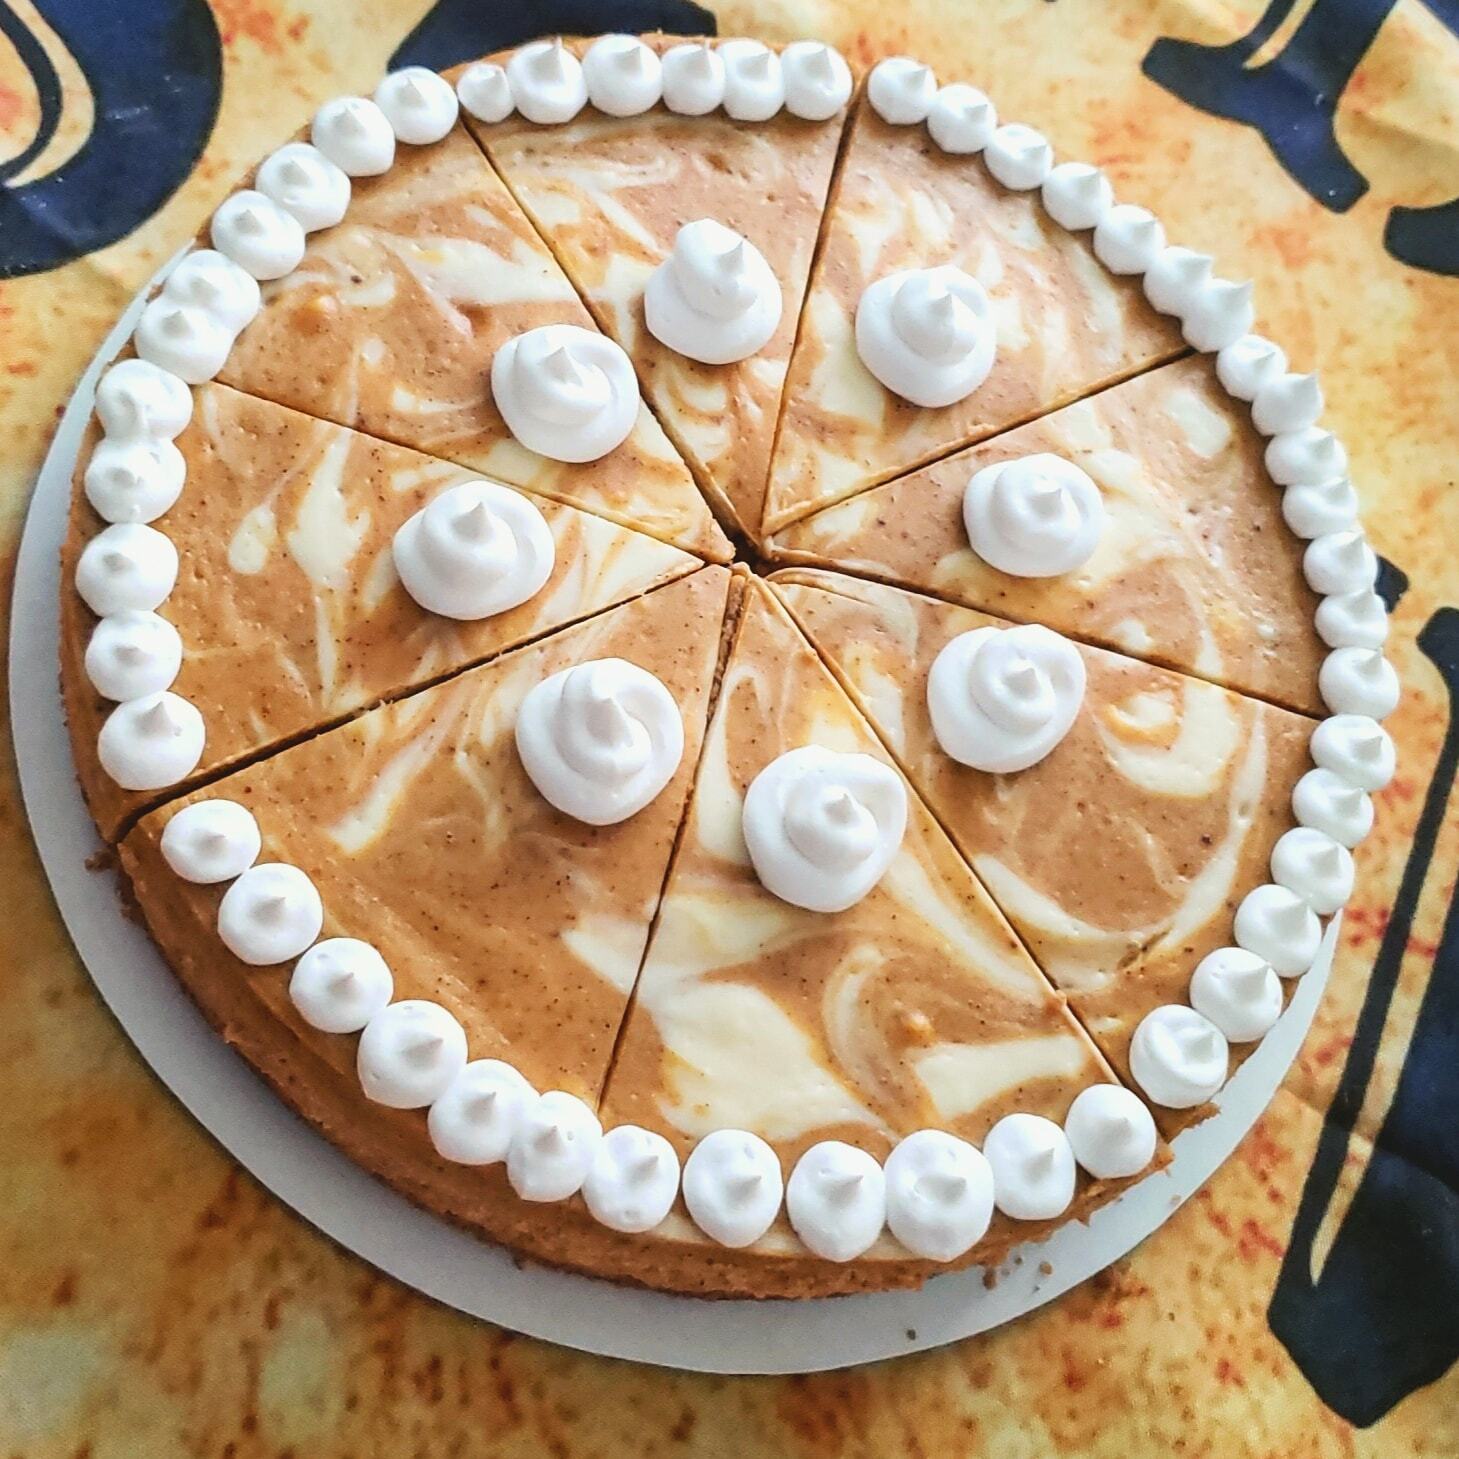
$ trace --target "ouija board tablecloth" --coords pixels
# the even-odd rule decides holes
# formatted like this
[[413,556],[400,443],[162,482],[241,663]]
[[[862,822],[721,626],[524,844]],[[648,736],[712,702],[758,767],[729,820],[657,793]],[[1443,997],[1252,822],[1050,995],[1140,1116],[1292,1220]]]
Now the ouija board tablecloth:
[[[982,1339],[867,1369],[796,1379],[722,1380],[635,1368],[526,1341],[434,1306],[335,1249],[236,1169],[156,1083],[97,1000],[60,926],[28,838],[8,755],[0,807],[0,1453],[26,1456],[431,1454],[982,1455],[1459,1456],[1459,790],[1459,20],[1451,0],[956,0],[753,0],[716,7],[722,33],[824,37],[861,61],[904,50],[987,89],[1003,114],[1039,124],[1060,154],[1102,162],[1120,195],[1153,205],[1176,240],[1214,253],[1223,274],[1256,279],[1260,322],[1302,368],[1321,366],[1332,427],[1345,439],[1382,571],[1405,698],[1392,721],[1401,768],[1381,798],[1326,1000],[1284,1090],[1211,1185],[1129,1258],[1053,1305]],[[336,93],[369,89],[389,63],[447,64],[549,30],[702,29],[705,13],[665,0],[525,4],[498,0],[147,0],[0,0],[0,521],[8,570],[39,461],[80,370],[125,303],[224,196],[234,176]]]

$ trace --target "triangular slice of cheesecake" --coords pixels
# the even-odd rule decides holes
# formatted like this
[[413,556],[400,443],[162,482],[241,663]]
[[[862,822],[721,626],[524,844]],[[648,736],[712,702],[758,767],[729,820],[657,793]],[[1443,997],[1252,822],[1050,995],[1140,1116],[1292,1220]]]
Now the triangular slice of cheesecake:
[[[1093,256],[1088,237],[1067,232],[1044,213],[1037,191],[1011,192],[994,180],[979,157],[942,153],[923,127],[887,123],[863,98],[852,119],[790,367],[764,515],[767,532],[966,444],[1047,412],[1185,350],[1177,328],[1147,304],[1137,283],[1110,275]],[[958,403],[926,409],[892,394],[868,369],[858,354],[855,325],[858,304],[869,285],[899,270],[929,268],[955,264],[986,288],[996,329],[996,354],[984,382]]]
[[[1062,1121],[1081,1089],[1114,1077],[915,793],[909,796],[905,836],[880,881],[864,899],[842,912],[809,911],[780,899],[759,881],[747,851],[741,816],[748,786],[779,755],[808,745],[888,759],[863,717],[768,590],[758,582],[748,585],[680,844],[602,1103],[604,1123],[633,1122],[661,1132],[686,1153],[697,1139],[720,1128],[748,1130],[770,1142],[788,1176],[797,1158],[817,1141],[838,1139],[883,1157],[902,1134],[933,1126],[979,1142],[1002,1116],[1019,1111]],[[783,1221],[743,1257],[762,1271],[740,1290],[781,1292],[797,1253]],[[908,1255],[885,1238],[865,1257],[858,1277],[802,1273],[797,1293],[879,1283],[876,1268]],[[1039,1229],[1000,1217],[966,1260],[982,1260]],[[1085,1209],[1109,1189],[1081,1176],[1073,1212]]]
[[[192,421],[176,440],[187,472],[182,496],[156,523],[178,552],[178,583],[160,610],[182,635],[181,666],[172,689],[201,712],[205,733],[202,757],[188,778],[212,773],[324,726],[383,698],[393,697],[694,571],[701,560],[650,536],[545,497],[524,493],[540,512],[554,541],[554,566],[542,588],[516,607],[467,622],[426,610],[406,591],[394,565],[391,542],[400,526],[443,491],[476,477],[460,467],[211,383],[196,389]],[[112,705],[95,692],[84,661],[97,619],[72,586],[80,553],[103,527],[78,488],[63,566],[62,631],[68,717],[91,810],[108,840],[130,813],[159,794],[124,791],[98,765],[95,740]],[[91,454],[82,448],[78,480]]]
[[599,460],[569,465],[529,451],[513,438],[492,398],[489,379],[493,356],[512,336],[545,324],[595,326],[552,255],[460,124],[432,147],[401,147],[391,170],[377,178],[356,178],[343,222],[312,236],[299,268],[264,289],[264,309],[239,337],[219,378],[241,390],[465,465],[487,476],[592,510],[709,558],[728,561],[730,548],[680,457],[645,407],[625,442]]
[[[469,1057],[507,1059],[536,1086],[595,1099],[639,964],[702,742],[718,660],[730,573],[712,567],[284,751],[145,816],[122,842],[122,861],[154,937],[203,1009],[287,1095],[309,1081],[345,1086],[357,1137],[376,1136],[374,1168],[413,1143],[412,1161],[432,1163],[423,1110],[400,1112],[366,1100],[356,1075],[356,1039],[306,1024],[289,997],[289,966],[247,965],[225,947],[215,926],[224,888],[185,882],[164,861],[162,835],[178,811],[197,800],[227,799],[248,807],[263,837],[259,863],[285,863],[304,871],[323,899],[323,936],[361,939],[380,953],[393,976],[394,999],[433,999],[465,1028]],[[513,737],[519,709],[533,687],[564,668],[603,658],[623,658],[658,677],[683,718],[684,754],[668,784],[644,809],[615,825],[593,826],[556,811],[528,778]]]
[[[1303,544],[1283,522],[1281,493],[1262,467],[1263,444],[1244,410],[1220,389],[1208,360],[1192,359],[1165,366],[800,521],[776,537],[771,549],[776,561],[844,569],[924,591],[1011,619],[1031,622],[1309,713],[1324,713],[1316,684],[1324,647],[1312,627],[1318,600],[1302,577]],[[963,502],[970,479],[990,466],[1043,453],[1056,455],[1080,468],[1098,488],[1106,519],[1092,557],[1072,571],[1044,577],[1019,577],[996,568],[972,549]]]
[[[901,590],[829,573],[789,569],[773,578],[776,590],[861,707],[1043,968],[1061,990],[1105,1056],[1128,1079],[1130,1035],[1152,1007],[1186,1003],[1192,974],[1204,955],[1233,943],[1233,915],[1245,892],[1267,880],[1273,844],[1292,824],[1292,788],[1308,766],[1310,720],[1099,648],[1079,647],[1087,678],[1082,704],[1066,736],[1033,766],[1002,775],[959,764],[939,744],[928,705],[928,675],[946,644],[973,629],[1008,626],[1006,621]],[[1169,1133],[1194,1117],[1195,1111],[1163,1111],[1162,1125]],[[1236,1043],[1232,1065],[1255,1045]]]
[[[844,109],[827,120],[809,121],[782,109],[765,122],[738,121],[722,113],[681,117],[660,106],[644,114],[618,119],[588,107],[570,124],[547,128],[514,117],[491,125],[467,120],[508,186],[542,233],[600,325],[631,354],[651,408],[723,515],[748,534],[758,533],[771,448],[786,372],[845,117]],[[648,277],[671,255],[680,226],[711,219],[743,237],[764,256],[781,289],[780,321],[769,341],[748,358],[734,363],[701,363],[661,343],[645,326],[643,295]],[[661,52],[680,41],[652,36],[646,42]]]

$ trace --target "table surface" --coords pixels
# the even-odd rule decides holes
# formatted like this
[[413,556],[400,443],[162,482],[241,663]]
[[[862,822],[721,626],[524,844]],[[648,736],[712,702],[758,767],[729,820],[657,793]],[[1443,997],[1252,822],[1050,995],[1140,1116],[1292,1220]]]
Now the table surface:
[[[720,33],[825,37],[859,60],[904,50],[985,87],[1004,114],[1041,125],[1060,154],[1103,162],[1122,197],[1151,204],[1176,240],[1214,252],[1221,273],[1256,279],[1259,327],[1285,344],[1297,369],[1321,364],[1331,426],[1348,442],[1370,534],[1400,587],[1390,646],[1406,695],[1391,723],[1401,770],[1381,799],[1326,1000],[1285,1088],[1218,1178],[1130,1257],[1044,1311],[957,1347],[848,1372],[800,1378],[730,1379],[674,1374],[575,1354],[463,1318],[383,1278],[315,1233],[233,1165],[152,1077],[98,1000],[60,925],[27,834],[8,754],[0,774],[0,1453],[7,1456],[408,1455],[1060,1456],[1459,1456],[1459,1344],[1451,1320],[1417,1336],[1401,1319],[1409,1292],[1422,1321],[1428,1279],[1453,1289],[1459,1274],[1428,1264],[1437,1213],[1459,1222],[1451,1168],[1406,1138],[1447,1091],[1450,1132],[1458,1078],[1416,1057],[1459,1036],[1436,996],[1459,979],[1459,917],[1445,924],[1459,864],[1459,816],[1446,809],[1454,773],[1451,687],[1459,685],[1459,457],[1459,246],[1419,269],[1385,252],[1385,233],[1423,210],[1459,194],[1459,42],[1427,8],[1329,1],[1272,0],[1263,41],[1259,4],[1136,0],[759,0],[716,7]],[[224,80],[216,122],[188,179],[126,237],[61,266],[0,281],[0,543],[8,581],[35,472],[76,377],[126,300],[228,192],[231,179],[335,93],[368,90],[429,7],[421,0],[212,0]],[[1142,66],[1210,109],[1263,116],[1259,87],[1299,83],[1340,102],[1327,150],[1309,148],[1292,169],[1347,210],[1324,209],[1281,167],[1256,127],[1215,119],[1143,73]],[[85,141],[94,107],[81,64],[28,0],[12,9],[54,62],[66,106],[46,153],[8,183],[15,197]],[[502,7],[442,2],[407,54],[443,64],[505,37]],[[43,103],[19,52],[0,41],[0,158],[15,156],[36,132]],[[1414,1173],[1430,1185],[1378,1234],[1383,1260],[1363,1256],[1375,1201]],[[1151,46],[1172,36],[1231,50],[1182,54]],[[160,13],[203,16],[203,0],[155,0]],[[1339,26],[1347,61],[1318,43],[1323,22]],[[1359,9],[1377,33],[1352,41]]]

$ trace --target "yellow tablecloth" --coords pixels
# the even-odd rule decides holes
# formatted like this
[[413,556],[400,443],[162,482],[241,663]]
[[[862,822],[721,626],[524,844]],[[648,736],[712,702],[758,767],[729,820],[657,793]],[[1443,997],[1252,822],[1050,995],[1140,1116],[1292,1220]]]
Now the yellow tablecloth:
[[[1321,364],[1331,426],[1347,441],[1374,544],[1409,580],[1393,619],[1392,653],[1406,690],[1391,726],[1400,746],[1400,775],[1379,800],[1378,831],[1358,852],[1359,886],[1324,1007],[1285,1088],[1227,1167],[1138,1252],[1049,1308],[983,1339],[866,1369],[808,1378],[731,1380],[678,1375],[582,1356],[499,1331],[436,1306],[341,1253],[241,1173],[182,1112],[103,1010],[58,921],[27,834],[8,755],[0,798],[0,1453],[7,1455],[515,1455],[1140,1456],[1459,1455],[1459,1369],[1413,1392],[1363,1429],[1322,1401],[1267,1317],[1327,1109],[1345,1076],[1354,1031],[1424,807],[1438,834],[1409,926],[1384,964],[1393,997],[1369,1008],[1383,1032],[1371,1078],[1342,1086],[1357,1108],[1333,1197],[1304,1239],[1304,1276],[1319,1280],[1388,1114],[1440,945],[1459,860],[1459,820],[1429,788],[1453,711],[1442,673],[1446,604],[1459,602],[1459,279],[1398,263],[1382,246],[1392,208],[1438,205],[1459,191],[1459,43],[1429,8],[1399,0],[1340,96],[1335,136],[1370,188],[1346,213],[1325,211],[1285,173],[1256,129],[1207,116],[1142,73],[1141,62],[1161,36],[1223,45],[1251,33],[1261,7],[1204,0],[747,0],[718,7],[720,33],[825,37],[859,59],[905,50],[985,87],[1003,114],[1042,126],[1061,155],[1103,162],[1122,197],[1151,204],[1176,240],[1213,252],[1223,274],[1256,278],[1259,327],[1286,345],[1298,369]],[[131,236],[60,268],[0,282],[0,523],[8,575],[36,470],[76,377],[125,301],[224,196],[232,177],[337,92],[367,90],[428,7],[418,0],[212,0],[224,57],[221,109],[201,160],[186,183]],[[1303,54],[1299,26],[1354,25],[1362,0],[1274,0],[1270,36],[1244,64]],[[24,65],[0,36],[0,158],[18,153],[36,129],[39,104]],[[52,148],[74,147],[90,123],[81,73],[60,67],[68,107]],[[15,0],[21,25],[48,34],[31,0]],[[1459,978],[1459,951],[1451,928],[1448,976]]]

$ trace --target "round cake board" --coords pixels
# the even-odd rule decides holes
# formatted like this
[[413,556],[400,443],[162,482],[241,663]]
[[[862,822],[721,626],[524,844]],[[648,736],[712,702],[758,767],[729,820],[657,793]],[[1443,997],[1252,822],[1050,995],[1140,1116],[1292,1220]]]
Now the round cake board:
[[142,928],[124,916],[114,873],[87,870],[87,861],[102,848],[76,781],[59,689],[59,558],[66,530],[72,472],[99,373],[126,342],[147,292],[142,291],[81,378],[38,477],[16,563],[10,646],[11,720],[23,797],[32,830],[62,918],[97,989],[144,1059],[204,1128],[281,1201],[355,1255],[438,1302],[522,1333],[597,1354],[683,1369],[721,1373],[793,1373],[832,1369],[918,1351],[986,1332],[1051,1300],[1110,1265],[1162,1225],[1219,1167],[1267,1106],[1301,1045],[1328,976],[1340,918],[1329,927],[1318,959],[1278,1023],[1217,1098],[1218,1114],[1175,1139],[1173,1162],[1082,1223],[1070,1223],[1043,1242],[1018,1248],[990,1285],[982,1267],[948,1274],[915,1291],[800,1301],[710,1301],[653,1293],[525,1264],[416,1207],[356,1166],[284,1106],[238,1056],[213,1034]]

